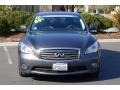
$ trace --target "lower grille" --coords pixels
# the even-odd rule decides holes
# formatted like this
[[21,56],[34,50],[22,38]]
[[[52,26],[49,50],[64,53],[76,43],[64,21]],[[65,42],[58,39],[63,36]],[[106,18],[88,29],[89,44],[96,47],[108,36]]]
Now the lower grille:
[[83,71],[89,69],[85,66],[78,66],[70,67],[69,66],[68,71],[53,71],[52,68],[53,67],[43,67],[37,66],[39,67],[33,67],[32,70],[37,71],[49,72],[72,72],[79,71]]
[[40,59],[47,60],[71,60],[78,59],[80,54],[79,51],[80,50],[74,49],[44,49],[40,51]]

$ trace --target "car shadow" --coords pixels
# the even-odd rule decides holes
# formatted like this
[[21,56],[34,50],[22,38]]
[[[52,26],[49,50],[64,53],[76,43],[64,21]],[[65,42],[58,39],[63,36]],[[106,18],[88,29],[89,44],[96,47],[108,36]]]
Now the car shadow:
[[110,50],[104,49],[102,49],[101,54],[101,65],[100,74],[98,78],[91,78],[90,76],[86,75],[78,75],[62,76],[50,76],[44,75],[38,76],[38,75],[33,77],[34,80],[43,81],[59,82],[70,83],[74,83],[74,82],[78,83],[81,82],[85,82],[100,81],[107,80],[111,79],[120,78],[120,52]]

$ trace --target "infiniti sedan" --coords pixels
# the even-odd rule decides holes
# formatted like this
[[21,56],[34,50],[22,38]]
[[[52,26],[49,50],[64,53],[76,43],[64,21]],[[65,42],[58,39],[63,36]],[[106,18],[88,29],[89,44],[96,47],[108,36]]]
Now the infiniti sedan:
[[32,74],[45,75],[69,75],[84,74],[88,74],[92,76],[97,76],[99,75],[100,63],[100,46],[95,37],[89,31],[89,29],[81,15],[77,13],[71,12],[43,12],[35,15],[29,27],[25,29],[27,32],[23,37],[19,43],[18,50],[18,56],[19,62],[18,60],[19,74],[23,77],[28,76]]

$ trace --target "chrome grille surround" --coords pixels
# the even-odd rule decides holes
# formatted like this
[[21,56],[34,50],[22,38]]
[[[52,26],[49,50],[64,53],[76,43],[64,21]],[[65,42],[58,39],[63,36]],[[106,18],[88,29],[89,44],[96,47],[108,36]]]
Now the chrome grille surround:
[[43,60],[79,60],[80,56],[80,49],[78,48],[41,48],[39,51],[39,58]]

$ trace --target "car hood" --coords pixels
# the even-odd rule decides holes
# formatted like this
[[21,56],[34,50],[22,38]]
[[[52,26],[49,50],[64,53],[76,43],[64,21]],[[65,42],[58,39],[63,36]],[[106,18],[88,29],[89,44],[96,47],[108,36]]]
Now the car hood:
[[35,49],[44,48],[50,48],[61,47],[65,47],[70,48],[68,47],[73,48],[79,48],[84,49],[90,45],[95,42],[95,38],[89,33],[87,32],[29,32],[27,35],[29,41]]

